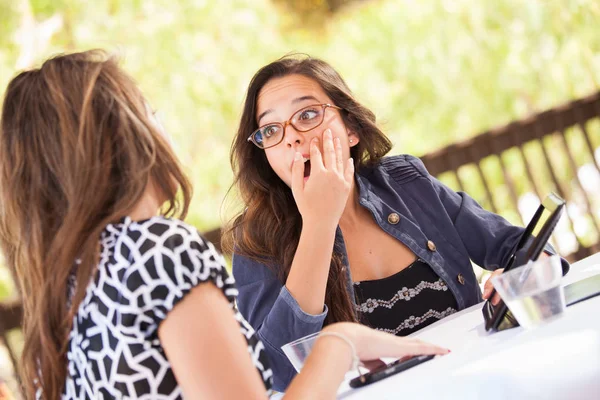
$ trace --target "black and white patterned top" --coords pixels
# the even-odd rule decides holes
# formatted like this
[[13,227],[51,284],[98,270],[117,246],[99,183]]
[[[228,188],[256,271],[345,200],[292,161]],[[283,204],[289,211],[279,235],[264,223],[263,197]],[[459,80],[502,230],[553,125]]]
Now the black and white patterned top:
[[193,288],[201,283],[210,281],[223,291],[235,313],[242,334],[247,340],[249,353],[265,384],[267,396],[270,392],[272,376],[262,344],[251,327],[236,309],[234,303],[237,293],[233,278],[229,276],[224,266],[224,261],[211,244],[203,240],[195,229],[180,221],[159,217],[137,222],[125,217],[120,223],[108,225],[101,235],[101,251],[97,274],[87,287],[86,295],[74,319],[67,352],[68,368],[62,399],[181,399],[182,393],[158,337],[158,326],[172,309]]
[[428,264],[421,259],[417,259],[411,265],[392,276],[377,280],[356,282],[354,286],[357,301],[356,308],[362,323],[379,330],[400,336],[404,336],[423,328],[457,311],[457,302],[446,284],[433,270]]

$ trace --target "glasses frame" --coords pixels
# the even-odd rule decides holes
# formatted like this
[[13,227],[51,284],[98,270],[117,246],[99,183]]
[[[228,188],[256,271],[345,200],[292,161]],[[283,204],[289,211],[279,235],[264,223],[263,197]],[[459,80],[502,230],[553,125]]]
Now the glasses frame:
[[[298,132],[307,132],[312,130],[316,128],[321,125],[324,121],[325,116],[325,112],[327,108],[333,108],[339,110],[343,110],[343,108],[327,103],[320,104],[313,104],[305,106],[295,111],[286,121],[280,122],[276,122],[265,124],[261,126],[252,133],[247,139],[248,142],[251,142],[259,148],[263,150],[279,145],[285,137],[286,129],[287,126],[290,125]],[[293,117],[300,111],[307,108],[321,106],[323,110],[323,115],[321,120],[318,124],[313,127],[309,129],[300,129],[295,126],[292,122]],[[255,139],[255,135],[265,127],[271,125],[278,125],[282,127],[283,131],[281,138],[278,142],[272,145],[266,147],[262,147]]]

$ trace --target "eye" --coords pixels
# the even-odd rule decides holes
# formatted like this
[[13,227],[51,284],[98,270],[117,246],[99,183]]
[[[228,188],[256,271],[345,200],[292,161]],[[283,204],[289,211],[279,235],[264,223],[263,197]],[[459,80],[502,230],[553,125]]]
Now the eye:
[[298,116],[298,120],[301,121],[307,121],[311,120],[315,118],[320,114],[320,110],[319,109],[315,109],[309,108],[311,109],[305,109],[300,112]]
[[280,128],[278,125],[269,125],[261,129],[260,133],[267,139],[277,134]]

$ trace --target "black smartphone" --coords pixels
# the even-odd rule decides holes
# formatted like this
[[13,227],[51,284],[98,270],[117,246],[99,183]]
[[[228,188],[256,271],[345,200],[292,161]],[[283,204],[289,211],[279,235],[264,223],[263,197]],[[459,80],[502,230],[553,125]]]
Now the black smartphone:
[[374,370],[350,380],[349,386],[353,388],[359,388],[381,380],[388,377],[406,370],[430,360],[435,356],[433,355],[424,355],[422,356],[418,356],[407,359],[400,359],[388,364],[382,366]]

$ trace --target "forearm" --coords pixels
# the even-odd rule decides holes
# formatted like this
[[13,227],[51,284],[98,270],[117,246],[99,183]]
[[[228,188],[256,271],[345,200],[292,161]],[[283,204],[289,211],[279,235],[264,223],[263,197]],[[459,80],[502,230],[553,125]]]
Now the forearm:
[[297,303],[290,293],[283,287],[280,295],[271,311],[257,330],[259,337],[263,343],[270,360],[271,366],[274,372],[274,389],[278,391],[285,391],[296,374],[295,370],[282,350],[282,346],[295,340],[321,331],[326,314],[325,312],[315,315],[310,315],[302,311]]
[[233,263],[233,271],[237,282],[239,293],[237,303],[240,311],[245,318],[255,329],[264,345],[270,360],[274,375],[273,386],[275,390],[282,392],[286,390],[296,372],[281,349],[283,345],[297,339],[320,331],[327,314],[326,306],[319,314],[309,314],[304,312],[294,297],[289,291],[277,278],[270,268],[266,265],[242,256],[234,254]]
[[301,371],[292,382],[286,393],[284,399],[303,399],[307,398],[316,399],[334,399],[340,384],[342,381],[352,362],[352,353],[348,344],[336,337],[328,336],[323,336],[317,340],[306,362]]
[[299,242],[285,286],[293,296],[303,311],[313,315],[323,312],[326,285],[328,277],[335,236],[336,226],[316,223],[307,223],[303,225]]

